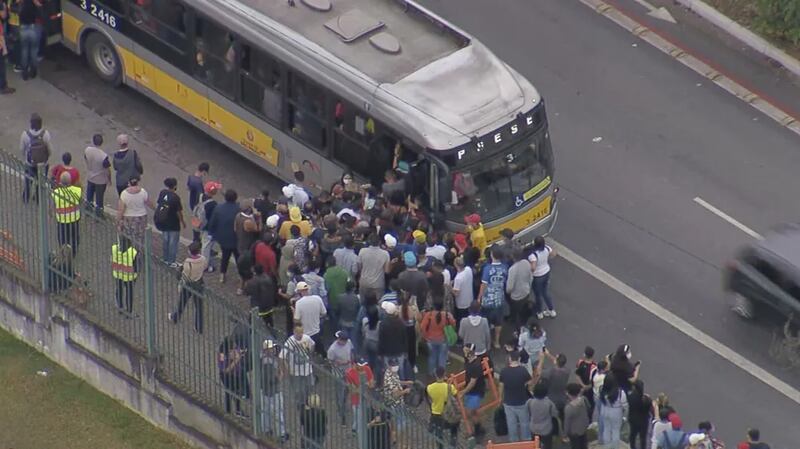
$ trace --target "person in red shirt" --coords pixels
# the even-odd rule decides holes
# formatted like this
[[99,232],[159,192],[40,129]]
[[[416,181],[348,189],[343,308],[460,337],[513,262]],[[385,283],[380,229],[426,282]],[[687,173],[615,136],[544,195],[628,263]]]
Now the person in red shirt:
[[359,422],[360,402],[360,391],[361,377],[363,376],[367,383],[368,388],[374,388],[374,377],[373,372],[365,358],[361,358],[346,369],[344,374],[345,380],[351,391],[351,407],[353,415],[353,423],[352,428],[353,432],[358,432],[357,423]]
[[72,180],[72,185],[80,185],[80,174],[77,168],[71,166],[72,158],[71,153],[65,151],[62,155],[62,164],[59,164],[54,167],[51,172],[51,178],[56,184],[61,178],[61,174],[65,172],[69,173]]
[[259,241],[258,240],[254,247],[254,265],[260,265],[264,268],[264,272],[277,279],[277,259],[276,254],[272,246],[275,237],[273,233],[265,233]]

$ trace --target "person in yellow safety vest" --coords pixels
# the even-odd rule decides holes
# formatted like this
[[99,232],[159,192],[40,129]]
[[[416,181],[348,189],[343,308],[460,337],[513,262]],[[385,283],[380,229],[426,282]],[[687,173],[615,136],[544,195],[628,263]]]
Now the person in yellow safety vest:
[[59,185],[53,190],[52,195],[55,206],[55,217],[57,224],[57,237],[59,246],[70,245],[74,256],[76,256],[80,238],[80,220],[81,214],[80,209],[81,205],[82,191],[81,187],[72,185],[72,177],[69,172],[63,172],[59,179]]
[[472,245],[480,251],[480,260],[484,259],[486,257],[485,252],[488,244],[484,229],[480,215],[473,213],[465,217],[465,221]]
[[128,239],[120,236],[118,244],[112,245],[112,253],[111,257],[112,267],[112,275],[115,281],[116,289],[116,297],[117,305],[120,311],[126,313],[128,318],[132,317],[133,311],[133,288],[138,275],[137,250],[133,247]]

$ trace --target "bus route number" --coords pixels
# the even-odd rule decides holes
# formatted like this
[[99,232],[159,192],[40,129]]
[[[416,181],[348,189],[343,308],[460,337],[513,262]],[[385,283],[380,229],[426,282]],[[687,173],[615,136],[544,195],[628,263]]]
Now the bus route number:
[[99,20],[111,27],[117,29],[118,22],[117,17],[108,11],[103,7],[96,4],[91,0],[80,0],[80,4],[81,8]]

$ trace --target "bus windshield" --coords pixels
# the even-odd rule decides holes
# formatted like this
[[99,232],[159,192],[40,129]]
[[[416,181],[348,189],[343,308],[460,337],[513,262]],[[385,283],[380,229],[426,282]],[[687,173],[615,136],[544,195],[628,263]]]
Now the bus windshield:
[[530,195],[526,194],[534,187],[543,185],[542,192],[547,186],[548,180],[552,181],[554,167],[552,149],[548,132],[544,130],[492,157],[481,161],[463,169],[455,169],[452,173],[452,199],[447,211],[448,220],[461,222],[466,214],[478,213],[485,222],[507,215],[537,196],[540,192]]

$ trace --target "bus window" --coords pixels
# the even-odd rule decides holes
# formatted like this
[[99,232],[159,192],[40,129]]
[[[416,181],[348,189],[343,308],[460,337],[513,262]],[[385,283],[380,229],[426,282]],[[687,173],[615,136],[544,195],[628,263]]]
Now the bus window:
[[195,38],[196,56],[195,61],[197,66],[196,75],[202,79],[209,85],[217,89],[227,96],[232,98],[234,94],[236,58],[236,49],[233,36],[209,20],[198,16],[195,23]]
[[123,0],[100,0],[96,2],[104,6],[104,7],[117,13],[120,15],[124,15],[125,11],[126,11],[125,6],[126,2]]
[[290,72],[289,99],[289,127],[291,132],[315,148],[324,151],[326,147],[326,127],[324,118],[325,91],[294,72]]
[[282,109],[282,92],[280,67],[277,61],[260,51],[245,44],[241,46],[242,55],[241,62],[241,100],[244,105],[259,115],[276,124],[281,125]]
[[131,5],[131,14],[134,24],[156,35],[163,41],[180,51],[186,47],[187,13],[185,6],[176,0],[136,0]]

